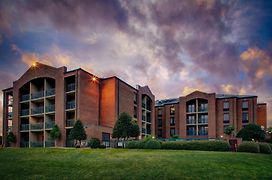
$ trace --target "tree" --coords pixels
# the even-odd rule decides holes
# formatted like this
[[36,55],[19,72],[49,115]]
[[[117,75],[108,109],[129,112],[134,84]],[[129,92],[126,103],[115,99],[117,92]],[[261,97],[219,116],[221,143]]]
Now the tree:
[[[81,121],[79,120],[77,120],[74,125],[69,135],[69,139],[76,140],[76,147],[80,147],[81,143],[82,140],[86,140],[87,136],[83,125]],[[79,145],[78,143],[79,141]]]
[[268,127],[270,128],[267,128],[268,133],[272,134],[272,127]]
[[14,132],[8,132],[8,134],[6,138],[6,141],[8,145],[11,143],[15,143],[16,141],[16,136],[12,133]]
[[224,133],[229,136],[232,135],[233,131],[234,131],[234,127],[230,125],[231,126],[227,126],[224,130]]
[[59,137],[60,139],[61,133],[59,127],[56,125],[55,124],[50,132],[50,134],[49,134],[51,139],[55,141],[55,147],[56,145],[56,141]]
[[112,138],[117,138],[117,143],[121,138],[123,141],[123,148],[124,146],[124,141],[131,137],[136,137],[140,135],[140,131],[137,122],[133,122],[132,119],[132,118],[128,113],[124,112],[120,114],[118,120],[117,120],[113,129]]
[[244,141],[251,141],[253,139],[258,141],[266,139],[265,138],[265,134],[264,130],[261,129],[261,127],[255,124],[249,124],[247,125],[238,132],[237,137],[241,137],[243,140]]

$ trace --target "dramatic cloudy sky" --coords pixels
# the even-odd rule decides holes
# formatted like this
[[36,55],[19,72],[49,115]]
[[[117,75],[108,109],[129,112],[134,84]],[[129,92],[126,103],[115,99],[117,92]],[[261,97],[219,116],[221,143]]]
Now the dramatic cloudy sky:
[[269,102],[269,117],[271,121],[272,103],[272,12],[272,1],[266,0],[243,1],[211,0],[207,1],[201,0],[149,0],[125,1],[105,0],[57,1],[49,0],[21,1],[0,0],[0,89],[10,87],[13,81],[20,77],[27,69],[32,62],[37,61],[56,66],[66,66],[70,69],[81,67],[101,77],[116,75],[132,85],[149,85],[157,99],[175,97],[187,94],[196,89],[208,92],[243,94],[255,94],[259,96],[259,102]]

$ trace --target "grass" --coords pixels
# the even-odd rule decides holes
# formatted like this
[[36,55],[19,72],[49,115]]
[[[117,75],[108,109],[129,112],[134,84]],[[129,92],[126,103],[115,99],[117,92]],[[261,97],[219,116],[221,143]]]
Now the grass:
[[137,180],[144,179],[232,179],[272,179],[272,172],[271,168],[272,162],[272,155],[243,153],[221,152],[216,152],[169,150],[141,150],[119,149],[72,149],[52,148],[42,149],[38,148],[34,149],[23,148],[19,149],[15,148],[5,148],[0,150],[0,175],[1,179],[133,179]]

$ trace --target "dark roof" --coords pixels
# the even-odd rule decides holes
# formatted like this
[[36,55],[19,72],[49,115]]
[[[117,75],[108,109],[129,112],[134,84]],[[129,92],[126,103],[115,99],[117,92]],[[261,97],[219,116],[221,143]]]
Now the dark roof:
[[171,104],[175,104],[179,103],[179,98],[172,98],[170,99],[156,100],[155,105],[156,106],[162,106]]
[[255,95],[239,95],[225,94],[216,94],[216,98],[219,99],[235,98],[253,98],[258,96]]

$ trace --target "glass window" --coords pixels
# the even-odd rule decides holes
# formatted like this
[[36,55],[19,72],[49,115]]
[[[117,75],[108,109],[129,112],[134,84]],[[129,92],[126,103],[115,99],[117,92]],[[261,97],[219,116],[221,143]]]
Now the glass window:
[[225,123],[229,123],[230,117],[229,118],[229,113],[224,113],[224,117],[223,122]]
[[158,127],[162,127],[162,119],[158,119]]
[[200,136],[204,136],[208,135],[208,127],[206,126],[199,126],[198,135]]
[[242,112],[242,123],[248,123],[249,121],[248,112]]
[[103,143],[106,147],[110,147],[110,133],[108,133],[102,132],[102,145]]
[[172,117],[170,119],[170,125],[175,125],[175,119],[176,118]]
[[137,93],[134,93],[134,104],[137,104]]
[[187,135],[190,136],[195,136],[196,134],[196,127],[194,126],[190,126],[192,127],[187,127]]
[[158,115],[162,115],[162,109],[158,109]]
[[243,101],[242,104],[242,108],[244,109],[248,109],[248,101]]
[[191,115],[189,117],[188,115],[187,124],[195,124],[196,123],[195,120],[195,116]]
[[206,114],[202,115],[200,115],[198,121],[198,123],[208,123],[208,115]]
[[159,129],[158,132],[158,137],[162,137],[162,129]]
[[199,105],[199,111],[202,112],[208,111],[208,105],[206,102],[205,104],[203,103]]
[[223,104],[223,108],[224,110],[228,110],[229,108],[229,102],[227,101],[226,100]]
[[190,112],[195,112],[195,105],[193,104],[189,105],[188,104],[188,108],[187,111]]
[[175,128],[170,128],[170,136],[176,135],[175,134]]
[[170,114],[173,115],[175,114],[175,108],[176,107],[172,106],[170,108]]

